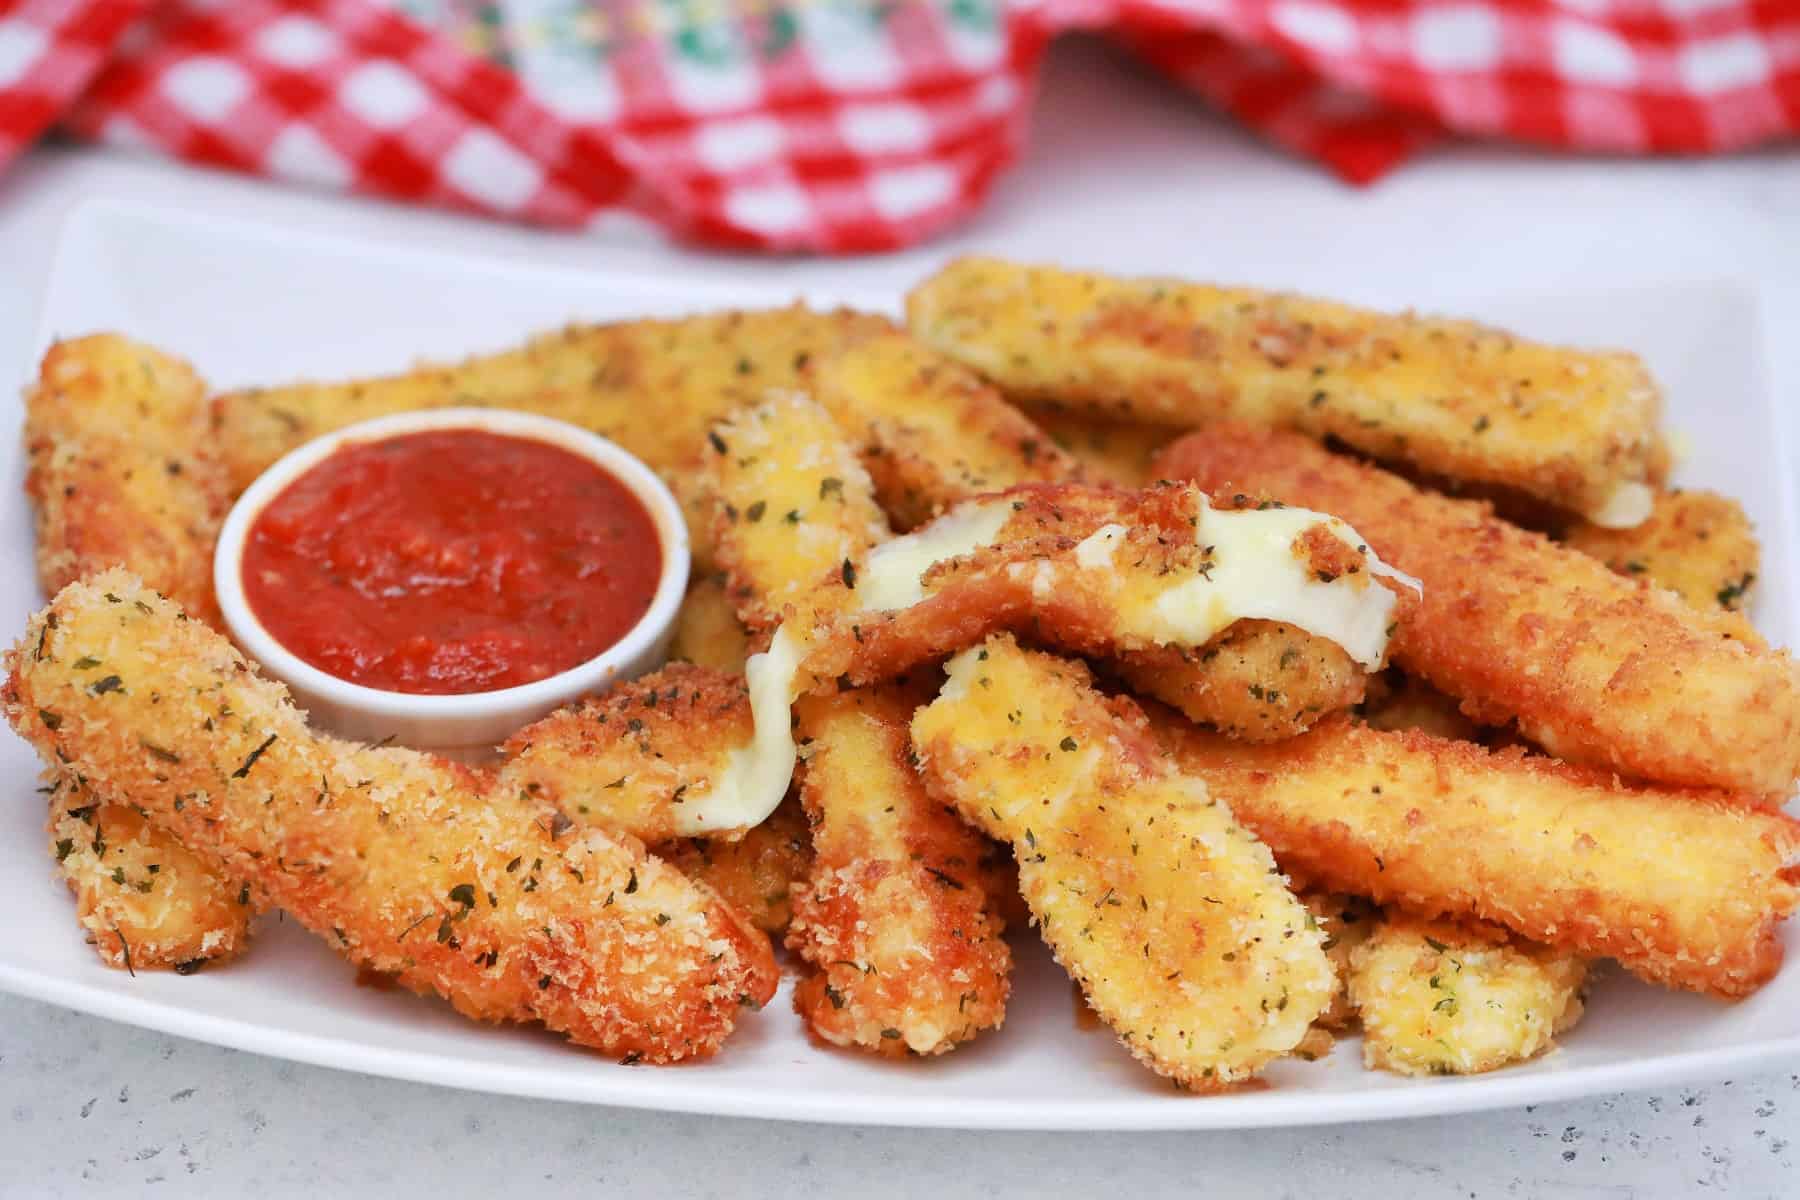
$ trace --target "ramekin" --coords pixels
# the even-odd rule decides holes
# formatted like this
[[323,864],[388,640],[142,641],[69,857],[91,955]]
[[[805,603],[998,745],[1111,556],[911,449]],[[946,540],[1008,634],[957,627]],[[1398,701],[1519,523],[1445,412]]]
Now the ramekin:
[[[214,584],[221,612],[234,639],[268,674],[284,682],[317,728],[347,738],[376,742],[384,739],[469,760],[483,757],[522,726],[576,698],[655,669],[664,663],[691,568],[687,529],[675,497],[649,467],[614,442],[560,420],[506,410],[463,407],[406,413],[360,422],[304,443],[271,466],[241,494],[222,526],[214,557]],[[442,429],[472,429],[545,442],[581,456],[612,474],[645,506],[663,549],[661,574],[649,608],[620,641],[598,655],[560,673],[527,684],[486,692],[453,695],[404,693],[363,686],[336,677],[298,658],[265,629],[245,598],[241,561],[248,532],[263,508],[297,478],[344,445]]]

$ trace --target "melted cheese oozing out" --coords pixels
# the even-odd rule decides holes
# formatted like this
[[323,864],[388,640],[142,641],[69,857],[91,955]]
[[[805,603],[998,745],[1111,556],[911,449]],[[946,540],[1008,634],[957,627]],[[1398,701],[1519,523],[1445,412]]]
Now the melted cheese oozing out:
[[[1203,500],[1197,544],[1214,548],[1210,572],[1173,583],[1136,611],[1119,613],[1128,630],[1159,644],[1202,645],[1238,619],[1257,618],[1288,622],[1338,644],[1366,667],[1380,665],[1396,598],[1387,588],[1344,578],[1325,583],[1312,576],[1293,548],[1295,537],[1320,522],[1351,547],[1363,544],[1343,521],[1308,510],[1291,508],[1226,512],[1211,509]],[[747,829],[762,822],[785,797],[798,756],[790,722],[795,678],[807,647],[783,624],[765,651],[746,663],[754,725],[753,741],[732,751],[726,767],[706,792],[681,805],[679,833],[688,836]],[[935,564],[966,555],[995,541],[1011,514],[1010,502],[966,504],[915,532],[873,548],[859,573],[857,593],[863,612],[909,608],[925,599],[923,578]],[[1073,557],[1082,570],[1111,570],[1117,545],[1128,534],[1125,526],[1109,523],[1078,544]],[[1367,569],[1418,589],[1418,583],[1367,554]]]
[[1637,527],[1652,515],[1655,492],[1651,487],[1641,482],[1627,482],[1618,485],[1597,510],[1588,514],[1587,519],[1594,525],[1609,529],[1627,529]]
[[[1294,550],[1296,537],[1318,524],[1352,548],[1364,545],[1342,520],[1305,509],[1291,508],[1221,511],[1203,502],[1196,544],[1211,548],[1211,569],[1167,586],[1146,603],[1120,609],[1117,615],[1127,631],[1162,645],[1201,646],[1238,620],[1254,618],[1286,622],[1337,644],[1365,667],[1378,668],[1384,656],[1396,597],[1387,588],[1348,576],[1322,582]],[[1075,548],[1076,563],[1086,570],[1111,570],[1115,550],[1128,531],[1113,523],[1097,530]],[[1393,578],[1417,590],[1418,582],[1381,562],[1371,551],[1363,554],[1369,572]]]

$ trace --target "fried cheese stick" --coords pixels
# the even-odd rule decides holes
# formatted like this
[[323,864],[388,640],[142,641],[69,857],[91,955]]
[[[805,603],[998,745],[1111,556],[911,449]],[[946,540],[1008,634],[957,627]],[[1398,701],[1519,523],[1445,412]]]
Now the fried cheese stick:
[[745,832],[740,839],[685,837],[650,845],[651,852],[689,877],[707,885],[773,938],[787,931],[793,913],[795,885],[809,877],[813,858],[806,814],[797,798],[789,798],[776,808],[767,820]]
[[1191,427],[1229,419],[1295,429],[1458,480],[1505,485],[1598,520],[1626,524],[1668,469],[1668,452],[1658,428],[1660,394],[1637,356],[1545,346],[1469,322],[1384,314],[1296,296],[1159,279],[1129,279],[1026,266],[991,258],[963,258],[917,286],[907,298],[908,322],[915,336],[982,373],[1016,400],[1131,421]]
[[995,907],[1002,898],[988,896],[988,841],[928,795],[912,763],[908,724],[919,697],[901,684],[802,700],[796,714],[807,748],[801,792],[812,828],[816,862],[809,878],[795,888],[794,917],[786,944],[814,969],[795,989],[793,1005],[815,1035],[829,1043],[889,1056],[942,1054],[1003,1022],[1010,985],[1011,957]]
[[[874,481],[880,501],[901,527],[909,529],[980,496],[1032,482],[1072,482],[1081,474],[1076,460],[1061,452],[1034,423],[970,373],[900,333],[868,339],[820,362],[814,372],[815,391],[855,444]],[[1365,673],[1335,644],[1278,621],[1244,621],[1199,654],[1176,648],[1150,647],[1123,654],[1117,668],[1135,689],[1174,705],[1194,719],[1245,737],[1268,741],[1298,733],[1322,715],[1362,700]]]
[[[45,354],[38,378],[25,394],[26,492],[35,507],[38,577],[47,594],[108,567],[125,566],[201,620],[220,624],[212,584],[212,550],[229,498],[224,472],[210,454],[205,384],[187,363],[120,336],[102,334],[57,343]],[[72,777],[52,772],[51,840],[59,871],[77,898],[79,917],[104,961],[123,968],[129,943],[133,968],[196,968],[202,961],[232,958],[248,945],[250,907],[223,902],[238,891],[202,861],[127,807],[111,804]],[[120,883],[114,874],[133,865],[122,858],[157,866],[156,878]],[[113,831],[111,856],[62,849],[103,842],[93,830]],[[86,810],[89,839],[70,826],[69,809]]]
[[1027,416],[1051,437],[1055,444],[1077,464],[1086,478],[1129,488],[1141,488],[1155,481],[1150,469],[1156,456],[1180,431],[1165,426],[1131,423],[1071,413],[1054,408],[1039,407],[1025,410]]
[[1160,460],[1163,473],[1211,488],[1242,487],[1333,513],[1351,522],[1383,558],[1422,581],[1424,591],[1416,613],[1399,622],[1392,654],[1399,666],[1459,699],[1467,716],[1494,726],[1515,718],[1525,736],[1561,758],[1603,766],[1633,777],[1674,784],[1785,796],[1800,773],[1800,670],[1788,656],[1736,638],[1739,617],[1696,610],[1662,589],[1614,575],[1599,561],[1497,520],[1484,505],[1427,493],[1387,472],[1332,453],[1294,434],[1222,426],[1180,440]]
[[1234,819],[1224,799],[1181,771],[1153,739],[1142,715],[1128,700],[1107,701],[1091,687],[1087,670],[1078,663],[1023,649],[1003,635],[954,658],[940,698],[916,714],[911,733],[925,780],[969,821],[1014,846],[1024,894],[1043,936],[1098,1013],[1145,1065],[1192,1088],[1212,1089],[1250,1078],[1268,1062],[1293,1052],[1331,1001],[1335,979],[1315,922],[1288,889],[1267,848]]
[[1800,822],[1721,793],[1623,784],[1608,773],[1415,732],[1384,733],[1337,716],[1297,739],[1266,747],[1232,741],[1165,714],[1153,714],[1156,730],[1186,771],[1203,780],[1274,852],[1283,866],[1318,886],[1361,895],[1429,917],[1472,918],[1494,922],[1526,938],[1579,955],[1616,958],[1631,972],[1654,982],[1730,998],[1746,995],[1773,976],[1783,957],[1778,927],[1800,901]]
[[[710,1054],[729,1033],[741,1008],[766,1004],[778,978],[767,940],[728,905],[632,843],[556,820],[552,811],[470,770],[414,751],[358,746],[313,734],[279,685],[263,679],[228,642],[119,570],[64,588],[7,656],[6,717],[46,760],[62,762],[108,794],[130,801],[187,845],[220,860],[257,895],[281,907],[353,961],[421,993],[436,993],[475,1020],[540,1021],[579,1044],[636,1060],[663,1062]],[[117,684],[100,690],[74,665],[91,656],[110,663]]]
[[1407,1075],[1459,1075],[1486,1072],[1542,1054],[1583,1016],[1587,962],[1576,955],[1515,939],[1490,926],[1431,920],[1395,913],[1375,924],[1369,936],[1351,952],[1347,991],[1362,1023],[1364,1065]]
[[672,662],[685,662],[727,673],[742,674],[750,651],[749,638],[729,597],[727,580],[721,571],[696,574],[690,583],[677,617],[675,630],[670,643],[669,657]]
[[611,438],[664,474],[681,469],[700,454],[709,425],[741,404],[761,399],[767,389],[797,387],[808,362],[851,339],[892,327],[887,318],[845,309],[819,311],[796,305],[781,309],[729,311],[682,318],[576,325],[531,339],[524,346],[446,366],[425,365],[398,375],[332,384],[306,384],[225,392],[213,401],[218,442],[236,490],[246,486],[281,455],[313,437],[361,420],[397,412],[462,405],[512,408],[557,417]]
[[1677,490],[1658,494],[1649,517],[1633,529],[1610,529],[1581,521],[1566,531],[1563,544],[1603,561],[1610,570],[1678,592],[1692,606],[1703,610],[1715,608],[1738,611],[1746,608],[1760,567],[1760,548],[1751,522],[1738,501],[1706,490]]
[[787,606],[812,590],[822,576],[852,568],[852,561],[889,536],[886,517],[875,499],[873,484],[846,437],[827,411],[803,392],[784,392],[739,410],[708,432],[709,449],[701,466],[717,505],[713,537],[719,562],[727,572],[730,596],[741,620],[755,633],[772,633]]
[[1028,482],[1059,482],[1077,478],[1080,467],[1039,427],[971,371],[897,331],[864,339],[820,360],[813,368],[812,391],[851,439],[874,484],[882,506],[900,530],[915,529],[961,501]]
[[1333,968],[1335,984],[1331,1000],[1315,1021],[1316,1025],[1330,1031],[1343,1030],[1355,1020],[1355,1011],[1348,994],[1348,981],[1352,954],[1372,933],[1381,916],[1379,909],[1362,898],[1345,894],[1308,889],[1296,892],[1323,936],[1322,946]]

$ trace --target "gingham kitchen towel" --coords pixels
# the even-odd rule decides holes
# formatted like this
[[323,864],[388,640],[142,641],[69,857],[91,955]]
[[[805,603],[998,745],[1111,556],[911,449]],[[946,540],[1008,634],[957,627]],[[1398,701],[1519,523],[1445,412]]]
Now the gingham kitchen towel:
[[850,253],[913,243],[969,213],[1022,145],[1035,71],[1047,40],[1062,29],[1102,30],[1277,143],[1320,161],[1351,182],[1370,182],[1431,141],[1452,134],[1508,138],[1573,149],[1622,153],[1718,153],[1793,134],[1800,128],[1800,0],[505,0],[0,0],[0,165],[48,128],[252,173],[568,228],[643,222],[686,240],[774,249]]

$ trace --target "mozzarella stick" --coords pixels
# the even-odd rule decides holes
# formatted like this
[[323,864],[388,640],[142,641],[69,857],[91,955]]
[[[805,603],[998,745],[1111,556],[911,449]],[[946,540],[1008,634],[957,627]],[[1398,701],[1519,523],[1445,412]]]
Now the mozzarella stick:
[[[56,343],[46,354],[37,379],[25,392],[26,491],[34,507],[38,576],[46,594],[109,567],[125,567],[199,619],[219,624],[212,584],[212,551],[229,500],[226,477],[209,449],[205,384],[187,363],[125,338],[103,334]],[[77,899],[78,917],[105,962],[120,967],[185,969],[233,956],[248,945],[250,908],[227,901],[239,890],[128,807],[109,803],[71,775],[53,770],[50,837],[60,873]],[[80,849],[107,845],[105,831],[112,831],[110,854]],[[132,877],[128,885],[114,877],[122,870]],[[86,820],[71,820],[69,811],[82,811]]]
[[1566,952],[1513,939],[1494,927],[1394,914],[1373,924],[1370,934],[1351,952],[1347,991],[1362,1025],[1364,1066],[1407,1075],[1460,1075],[1486,1072],[1542,1054],[1583,1016],[1587,961]]
[[812,850],[806,815],[798,799],[790,798],[778,806],[766,821],[750,829],[735,841],[719,838],[684,837],[652,844],[651,852],[696,881],[706,884],[771,937],[780,937],[788,928],[792,915],[795,885],[807,879],[812,867]]
[[795,987],[794,1006],[814,1034],[827,1043],[889,1056],[943,1054],[1003,1022],[1012,960],[993,907],[1004,898],[987,894],[987,840],[927,795],[911,760],[908,723],[918,701],[906,687],[890,686],[805,699],[796,713],[807,748],[801,793],[812,828],[815,858],[809,878],[797,887],[788,945],[813,971]]
[[1023,410],[1077,466],[1086,478],[1138,489],[1155,481],[1150,469],[1157,454],[1180,433],[1165,425],[1140,424],[1070,413],[1059,409],[1041,407]]
[[721,571],[696,574],[690,583],[678,616],[669,651],[670,661],[689,663],[727,673],[742,674],[750,652],[748,635],[736,613],[736,608],[730,599],[727,580]]
[[803,393],[785,392],[740,410],[711,429],[702,469],[716,503],[714,537],[718,559],[727,572],[729,594],[741,620],[754,632],[768,634],[780,621],[783,610],[830,573],[852,569],[852,561],[889,536],[886,518],[875,499],[873,484],[846,437],[824,409]]
[[1497,752],[1416,732],[1382,732],[1336,717],[1299,738],[1267,747],[1236,742],[1160,714],[1155,727],[1184,769],[1205,781],[1274,851],[1284,867],[1325,888],[1357,894],[1430,917],[1473,918],[1493,922],[1531,940],[1589,957],[1616,957],[1629,971],[1653,982],[1732,998],[1750,993],[1773,976],[1783,958],[1778,928],[1800,899],[1800,822],[1737,797],[1712,792],[1624,784],[1605,773],[1511,750]]
[[1271,1060],[1293,1053],[1332,999],[1335,978],[1315,922],[1288,888],[1267,848],[1234,819],[1225,799],[1179,769],[1154,740],[1141,713],[1128,701],[1106,701],[1080,664],[1021,649],[1008,637],[997,637],[952,659],[941,696],[913,718],[912,736],[926,782],[966,819],[1014,846],[1024,896],[1044,937],[1095,1011],[1145,1065],[1190,1087],[1208,1090],[1250,1078]]
[[397,375],[330,384],[301,384],[227,392],[213,401],[218,446],[236,489],[242,489],[281,455],[316,436],[367,418],[422,409],[467,405],[509,408],[560,418],[614,440],[661,472],[677,472],[699,456],[710,424],[742,404],[760,400],[768,389],[798,387],[808,362],[849,340],[892,327],[887,318],[845,309],[818,311],[797,304],[788,308],[721,312],[683,318],[575,325],[534,338],[520,347],[447,365],[425,365]]
[[[742,1009],[767,1003],[778,978],[766,938],[710,892],[645,853],[639,844],[557,819],[554,811],[474,771],[412,750],[362,747],[313,734],[280,686],[264,679],[228,642],[119,570],[64,588],[7,656],[6,716],[43,758],[61,763],[179,837],[358,964],[418,992],[438,994],[471,1019],[542,1023],[579,1044],[633,1060],[664,1062],[710,1054],[724,1041]],[[92,657],[107,663],[114,683],[100,689],[81,664]]]
[[[1709,491],[1683,490],[1661,493],[1654,501],[1650,516],[1640,525],[1627,529],[1612,529],[1580,521],[1565,531],[1564,545],[1601,560],[1612,571],[1675,591],[1697,609],[1746,610],[1760,567],[1760,548],[1750,519],[1737,501]],[[1746,620],[1739,634],[1741,640],[1755,641]]]
[[1546,346],[1470,322],[1387,314],[1299,296],[1154,278],[1134,279],[1025,266],[992,258],[964,258],[947,266],[908,295],[908,323],[915,336],[980,372],[1016,400],[1129,421],[1191,427],[1227,420],[1291,428],[1459,481],[1500,485],[1608,523],[1630,524],[1668,469],[1668,451],[1659,430],[1660,394],[1636,355]]
[[1079,466],[1040,427],[969,370],[900,332],[867,338],[819,361],[813,369],[813,391],[851,440],[873,480],[880,502],[899,529],[912,530],[961,501],[1028,482],[1061,482],[1079,477]]
[[1381,918],[1380,910],[1362,898],[1345,894],[1307,889],[1296,892],[1323,936],[1322,946],[1333,968],[1335,984],[1331,1000],[1315,1021],[1318,1026],[1331,1032],[1347,1028],[1355,1020],[1355,1011],[1348,994],[1348,981],[1352,953],[1368,938]]
[[1494,518],[1486,506],[1425,492],[1389,473],[1333,454],[1297,436],[1232,426],[1186,437],[1162,456],[1162,472],[1212,488],[1241,488],[1336,514],[1351,522],[1385,560],[1422,581],[1424,596],[1394,634],[1393,657],[1402,668],[1459,699],[1466,714],[1483,725],[1516,720],[1524,735],[1559,757],[1610,768],[1632,777],[1682,785],[1786,796],[1800,773],[1800,671],[1788,656],[1738,638],[1739,617],[1694,609],[1666,591],[1610,572],[1601,562]]

